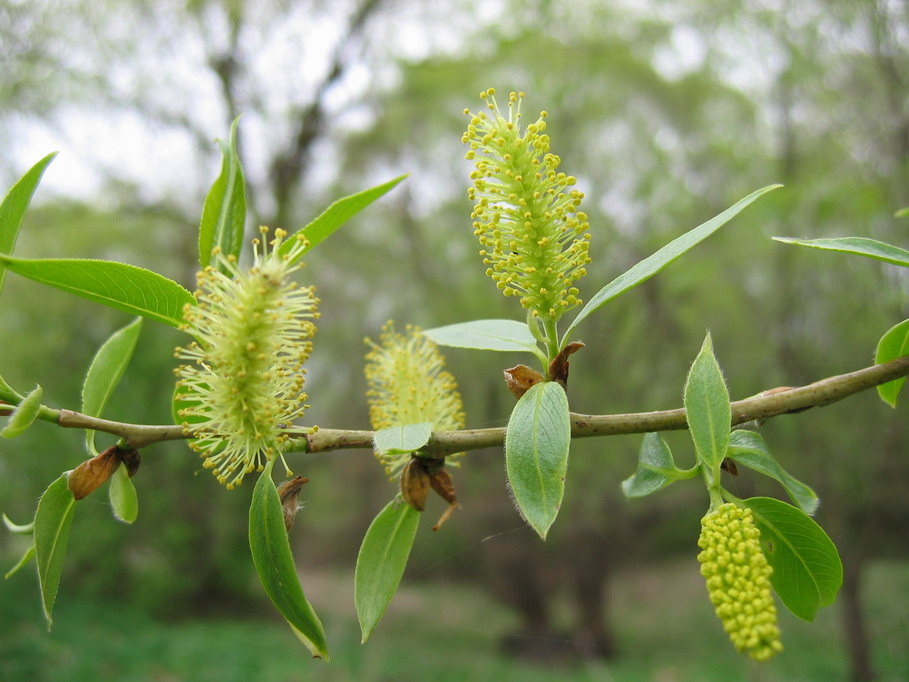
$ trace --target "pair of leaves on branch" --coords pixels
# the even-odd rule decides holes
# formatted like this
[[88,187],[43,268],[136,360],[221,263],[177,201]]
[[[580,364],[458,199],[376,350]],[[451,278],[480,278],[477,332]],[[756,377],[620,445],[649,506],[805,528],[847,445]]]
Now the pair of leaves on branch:
[[[861,237],[829,238],[812,240],[783,237],[774,237],[776,241],[812,248],[857,255],[902,267],[909,267],[909,251],[880,241]],[[895,325],[882,336],[877,345],[875,353],[875,363],[881,364],[909,354],[909,318]],[[896,407],[898,396],[905,382],[905,377],[877,386],[878,396],[891,407]],[[909,209],[903,209],[895,213],[897,217],[909,216]]]

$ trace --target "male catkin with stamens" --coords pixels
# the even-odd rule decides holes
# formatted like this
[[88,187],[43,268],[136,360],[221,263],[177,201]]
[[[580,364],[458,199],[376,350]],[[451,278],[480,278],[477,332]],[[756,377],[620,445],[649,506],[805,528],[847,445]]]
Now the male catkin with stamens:
[[300,287],[289,278],[301,265],[293,263],[307,245],[301,235],[291,250],[283,256],[278,251],[288,233],[278,228],[272,241],[266,243],[267,228],[259,228],[264,240],[254,240],[254,262],[248,269],[240,268],[234,256],[214,255],[227,274],[210,265],[198,274],[197,306],[185,306],[183,330],[194,336],[195,342],[177,349],[176,357],[190,362],[176,369],[183,427],[195,437],[190,446],[202,454],[205,467],[212,469],[219,482],[230,489],[241,483],[245,475],[263,467],[264,462],[280,455],[287,437],[313,431],[293,424],[307,409],[303,365],[311,352],[318,302],[313,287]]
[[479,252],[488,268],[486,272],[505,296],[518,295],[523,307],[547,322],[553,322],[581,302],[573,282],[586,274],[589,239],[587,215],[579,210],[584,195],[574,188],[575,178],[557,170],[561,158],[549,152],[551,139],[545,133],[547,112],[542,112],[538,120],[522,131],[520,124],[523,93],[510,93],[507,114],[499,108],[493,88],[481,93],[490,113],[464,111],[471,119],[461,140],[470,147],[465,157],[476,162],[468,197],[476,203],[472,214],[474,230],[483,248]]

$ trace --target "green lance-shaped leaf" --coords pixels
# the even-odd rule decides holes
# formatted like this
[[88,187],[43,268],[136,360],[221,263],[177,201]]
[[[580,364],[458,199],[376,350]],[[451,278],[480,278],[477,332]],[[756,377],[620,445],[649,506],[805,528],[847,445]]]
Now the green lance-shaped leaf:
[[773,239],[782,243],[798,245],[813,248],[863,256],[888,263],[909,267],[909,251],[873,239],[857,237],[810,239],[804,239],[785,237],[773,237]]
[[34,532],[35,552],[44,613],[50,630],[53,622],[52,613],[58,589],[76,501],[68,486],[66,473],[50,485],[39,501],[35,517]]
[[375,432],[373,441],[376,452],[381,455],[392,454],[404,454],[414,452],[424,447],[429,440],[432,430],[432,422],[422,422],[420,423],[391,427]]
[[675,466],[672,454],[668,446],[658,433],[646,433],[639,452],[638,464],[636,472],[622,483],[622,489],[626,497],[635,498],[649,495],[668,485],[676,480],[690,478],[698,474],[699,467],[688,470],[680,470]]
[[229,142],[218,141],[222,154],[221,172],[211,187],[204,202],[199,232],[199,263],[203,268],[210,264],[213,248],[218,247],[224,256],[238,256],[242,247],[246,218],[246,194],[245,181],[238,150],[238,117],[232,122]]
[[735,462],[774,479],[780,483],[793,501],[807,514],[811,515],[816,511],[819,501],[815,492],[808,486],[790,475],[777,461],[770,452],[765,441],[758,433],[746,430],[736,430],[731,433],[728,451],[728,456]]
[[365,643],[383,616],[400,583],[414,541],[421,514],[397,496],[376,516],[366,533],[358,555],[355,573],[355,603],[362,634],[362,642]]
[[271,475],[275,459],[267,463],[254,488],[249,517],[249,539],[252,557],[260,580],[271,601],[286,620],[295,634],[315,657],[329,660],[324,630],[321,622],[305,596],[298,580],[285,525],[281,502]]
[[744,504],[753,510],[756,523],[761,533],[762,548],[773,571],[770,578],[774,589],[786,607],[797,616],[805,620],[813,620],[819,608],[832,604],[842,583],[843,575],[842,564],[834,544],[819,525],[798,508],[772,498],[757,497],[745,500]]
[[[319,244],[363,209],[384,195],[405,179],[408,175],[403,175],[387,182],[340,199],[334,202],[311,222],[298,231],[305,236],[308,242],[306,250],[299,253],[292,262],[299,260],[304,254]],[[279,254],[284,255],[289,254],[295,243],[294,235],[290,235],[279,248]]]
[[0,255],[0,263],[17,274],[83,298],[176,327],[182,323],[182,309],[185,304],[196,304],[192,294],[177,283],[157,273],[135,266],[112,261],[85,259],[19,259]]
[[[20,178],[7,194],[0,205],[0,253],[8,255],[13,253],[23,219],[36,189],[47,167],[56,156],[56,152],[44,157]],[[5,267],[0,262],[0,290],[2,290],[5,274]]]
[[603,305],[642,283],[652,277],[692,248],[718,230],[750,204],[766,193],[783,186],[775,183],[755,191],[713,218],[675,239],[616,278],[593,296],[579,313],[564,334],[561,344],[563,346],[576,326],[592,313]]
[[[100,417],[113,391],[119,382],[131,358],[142,327],[142,318],[138,318],[131,323],[113,333],[97,351],[87,372],[82,390],[82,413],[89,416]],[[96,455],[95,444],[95,431],[88,429],[86,433],[86,444],[89,454]]]
[[558,513],[563,496],[571,436],[571,427],[567,397],[563,388],[557,382],[544,382],[533,385],[518,401],[512,413],[506,430],[505,449],[507,477],[519,511],[526,521],[544,540]]
[[126,466],[121,462],[114,474],[111,476],[109,488],[109,497],[115,518],[125,523],[130,524],[134,523],[138,515],[138,499],[136,489],[129,476]]
[[731,411],[728,391],[722,373],[714,355],[711,337],[708,332],[701,349],[692,365],[687,378],[684,390],[684,403],[686,410],[688,425],[698,458],[709,470],[718,474],[718,469],[726,454],[730,436],[731,420]]
[[497,319],[485,319],[449,325],[424,331],[423,334],[439,345],[469,349],[511,352],[530,352],[543,358],[536,341],[526,323],[511,320]]
[[20,558],[18,562],[7,571],[4,575],[4,579],[8,579],[17,573],[34,558],[36,550],[34,542],[32,542]]
[[[875,362],[879,364],[888,362],[909,353],[909,319],[899,323],[886,332],[878,343],[875,355]],[[898,396],[905,382],[905,377],[878,386],[877,390],[880,398],[892,407],[896,407]]]
[[41,408],[41,402],[43,395],[43,390],[39,384],[35,389],[28,394],[19,404],[15,409],[10,417],[6,427],[0,432],[0,436],[7,438],[12,438],[19,435],[29,428],[36,419]]

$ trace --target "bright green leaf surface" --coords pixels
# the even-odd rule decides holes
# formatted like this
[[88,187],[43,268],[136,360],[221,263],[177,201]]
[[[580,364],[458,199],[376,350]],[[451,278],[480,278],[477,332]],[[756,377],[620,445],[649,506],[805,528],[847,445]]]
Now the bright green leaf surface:
[[0,255],[0,262],[17,274],[83,298],[176,327],[182,323],[182,309],[185,304],[196,304],[192,294],[177,283],[161,275],[139,267],[111,261],[84,259],[19,259]]
[[[360,211],[384,195],[408,176],[402,175],[390,181],[374,187],[340,199],[334,202],[316,218],[301,230],[309,243],[304,253],[312,249],[324,240]],[[283,255],[289,252],[293,245],[293,234],[282,245],[279,249],[279,253]]]
[[34,531],[35,549],[43,608],[49,630],[53,623],[52,612],[58,589],[72,520],[74,515],[75,499],[68,486],[67,474],[64,474],[50,485],[39,501],[35,517]]
[[239,117],[232,122],[229,142],[218,141],[222,152],[222,164],[220,174],[211,187],[204,203],[199,232],[199,262],[203,268],[211,262],[212,250],[217,246],[225,256],[231,255],[238,256],[242,247],[246,218],[246,196],[245,181],[238,152],[237,137]]
[[566,331],[562,341],[562,346],[579,323],[598,308],[652,277],[692,248],[718,230],[750,204],[763,195],[782,186],[777,184],[767,186],[752,193],[718,215],[706,222],[675,239],[616,278],[593,296],[579,313]]
[[830,238],[813,240],[783,237],[773,237],[774,240],[784,243],[863,256],[893,264],[909,267],[909,251],[872,239],[860,237]]
[[[20,178],[7,194],[0,206],[0,253],[9,255],[13,253],[23,219],[36,189],[47,167],[56,156],[56,152],[44,157]],[[5,276],[5,268],[0,264],[0,289],[2,289]]]
[[404,454],[414,452],[426,445],[432,432],[432,422],[422,422],[420,423],[391,427],[377,431],[374,436],[374,448],[380,454]]
[[125,466],[122,462],[110,479],[109,497],[115,518],[130,525],[138,518],[138,499],[136,490]]
[[819,501],[815,492],[808,486],[788,474],[772,455],[763,438],[757,433],[745,430],[736,430],[731,433],[728,452],[728,456],[737,463],[777,480],[784,488],[792,500],[807,514],[811,515],[816,511]]
[[730,436],[731,422],[731,411],[728,391],[722,373],[713,353],[711,337],[708,332],[700,351],[690,369],[684,391],[684,400],[689,428],[699,461],[705,464],[710,470],[715,471],[725,457]]
[[622,489],[626,497],[633,498],[646,496],[660,489],[681,478],[689,478],[692,474],[676,468],[671,452],[668,446],[658,433],[646,433],[639,452],[638,464],[636,472],[622,483]]
[[774,589],[786,607],[797,616],[805,620],[813,620],[819,608],[833,603],[843,580],[842,564],[834,544],[819,525],[797,508],[772,498],[757,497],[745,500],[744,504],[752,509],[761,535],[762,546],[773,571],[770,578]]
[[323,625],[305,596],[299,582],[285,527],[281,503],[271,474],[275,460],[271,460],[257,481],[253,493],[249,517],[249,539],[252,557],[260,580],[271,601],[287,621],[293,631],[314,656],[329,660]]
[[15,409],[10,417],[6,426],[0,433],[4,438],[12,438],[19,435],[29,428],[35,420],[41,408],[41,402],[43,395],[43,390],[39,384],[33,391],[29,393]]
[[[82,413],[91,416],[100,417],[112,392],[119,382],[132,356],[142,325],[142,317],[136,320],[112,334],[99,349],[93,359],[85,378],[82,391]],[[97,454],[94,447],[95,430],[86,430],[86,445],[91,456]]]
[[393,500],[376,516],[366,533],[357,558],[355,574],[355,602],[362,635],[362,643],[366,641],[384,614],[397,589],[404,572],[420,520],[420,513],[398,497]]
[[567,397],[563,388],[557,382],[543,382],[534,385],[519,399],[510,417],[505,438],[506,472],[515,501],[522,516],[544,540],[558,513],[563,496],[571,436],[571,429]]
[[33,542],[23,554],[19,561],[4,574],[4,579],[8,579],[17,573],[35,557],[35,546]]
[[495,319],[485,319],[450,325],[427,330],[422,333],[439,345],[482,350],[530,352],[536,354],[540,353],[536,341],[525,323],[511,320]]
[[[884,334],[878,343],[875,355],[875,362],[879,364],[888,362],[909,353],[909,318],[893,327]],[[881,399],[892,407],[896,407],[898,396],[905,382],[905,377],[885,383],[876,388]]]

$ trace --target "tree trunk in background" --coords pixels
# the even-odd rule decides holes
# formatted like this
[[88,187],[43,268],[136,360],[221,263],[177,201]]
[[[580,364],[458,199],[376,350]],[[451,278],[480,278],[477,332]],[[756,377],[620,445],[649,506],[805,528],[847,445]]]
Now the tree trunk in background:
[[868,637],[861,602],[861,593],[860,588],[863,570],[865,563],[863,559],[856,554],[848,564],[844,565],[844,581],[840,595],[844,634],[849,650],[851,673],[851,681],[856,682],[866,682],[873,680],[875,676],[871,666]]

